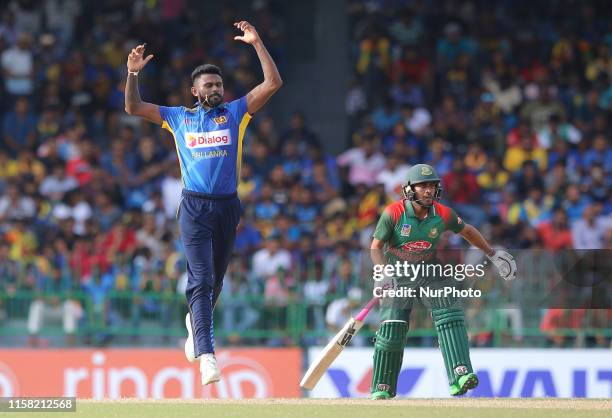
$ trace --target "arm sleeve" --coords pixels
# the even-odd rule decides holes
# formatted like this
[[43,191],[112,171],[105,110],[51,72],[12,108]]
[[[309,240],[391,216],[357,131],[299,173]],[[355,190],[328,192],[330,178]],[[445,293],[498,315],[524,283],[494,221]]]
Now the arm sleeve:
[[385,211],[380,217],[375,230],[373,234],[373,237],[384,242],[388,241],[391,239],[394,229],[395,225],[390,215]]
[[162,124],[162,128],[167,130],[174,134],[182,124],[184,119],[184,107],[173,107],[159,106],[159,110],[163,121]]
[[455,233],[459,233],[463,230],[465,226],[465,222],[461,219],[453,209],[451,209],[449,217],[447,223],[447,229]]

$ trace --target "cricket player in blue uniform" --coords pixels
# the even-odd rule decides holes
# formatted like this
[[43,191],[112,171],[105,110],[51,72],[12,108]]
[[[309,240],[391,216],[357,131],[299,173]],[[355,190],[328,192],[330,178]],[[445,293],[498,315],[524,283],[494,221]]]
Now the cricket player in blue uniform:
[[128,114],[139,116],[160,125],[173,134],[180,165],[183,185],[182,197],[177,215],[187,263],[188,281],[186,295],[189,311],[186,317],[188,336],[185,346],[185,355],[190,362],[200,358],[201,382],[205,385],[218,381],[221,375],[214,355],[213,309],[221,291],[224,276],[230,259],[240,215],[240,204],[236,192],[240,174],[242,147],[246,128],[253,114],[259,110],[282,85],[282,80],[274,62],[253,26],[244,20],[233,25],[244,34],[233,38],[254,46],[262,67],[264,80],[245,96],[228,103],[223,102],[224,90],[221,69],[211,64],[202,65],[193,70],[191,93],[199,100],[194,108],[160,106],[142,101],[138,90],[138,74],[154,56],[144,57],[145,43],[132,49],[127,61],[128,74],[125,91],[125,109]]

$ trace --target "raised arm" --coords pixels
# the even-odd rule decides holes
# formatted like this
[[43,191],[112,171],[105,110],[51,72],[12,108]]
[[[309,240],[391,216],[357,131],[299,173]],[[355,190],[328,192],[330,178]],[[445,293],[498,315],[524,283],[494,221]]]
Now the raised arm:
[[244,35],[235,37],[234,39],[253,45],[259,58],[264,76],[264,81],[251,90],[247,95],[247,110],[251,115],[259,110],[283,84],[282,80],[275,63],[267,50],[254,27],[246,21],[234,23],[234,26],[243,31]]
[[143,59],[144,50],[146,44],[142,44],[134,48],[128,56],[127,62],[128,74],[125,89],[125,111],[130,115],[138,116],[148,120],[154,123],[161,124],[162,120],[158,105],[153,104],[142,101],[138,88],[138,74],[153,57],[152,54]]

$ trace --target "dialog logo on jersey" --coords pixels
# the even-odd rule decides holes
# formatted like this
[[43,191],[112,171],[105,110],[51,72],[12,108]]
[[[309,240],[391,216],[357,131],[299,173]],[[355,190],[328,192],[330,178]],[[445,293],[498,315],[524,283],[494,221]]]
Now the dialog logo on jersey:
[[229,129],[222,130],[218,130],[207,132],[186,132],[185,136],[188,149],[204,148],[208,148],[222,146],[226,146],[231,144],[231,135]]

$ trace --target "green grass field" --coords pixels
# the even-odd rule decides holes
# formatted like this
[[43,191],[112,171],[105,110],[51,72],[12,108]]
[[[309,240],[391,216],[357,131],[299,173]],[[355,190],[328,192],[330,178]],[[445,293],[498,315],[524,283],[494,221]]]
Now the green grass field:
[[562,417],[582,418],[593,417],[609,417],[612,409],[612,400],[544,399],[432,399],[396,400],[373,402],[368,400],[352,399],[327,400],[323,399],[269,399],[247,400],[143,400],[124,399],[103,401],[77,400],[77,413],[39,413],[0,414],[0,416],[38,417],[76,417],[99,418],[123,417],[154,418],[187,417],[210,418],[219,417],[256,418],[331,417],[337,418],[380,417],[420,417],[443,418],[460,417],[529,418]]

